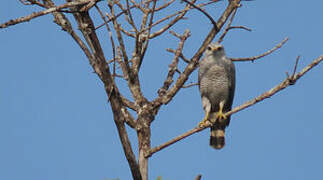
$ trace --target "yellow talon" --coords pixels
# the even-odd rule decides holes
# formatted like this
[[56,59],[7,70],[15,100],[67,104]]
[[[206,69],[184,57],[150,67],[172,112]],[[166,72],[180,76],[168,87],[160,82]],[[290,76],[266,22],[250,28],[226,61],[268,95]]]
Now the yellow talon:
[[215,120],[219,120],[219,121],[227,119],[227,116],[223,113],[223,109],[224,103],[222,102],[220,102],[219,106],[219,110],[216,114],[215,118],[217,119]]
[[204,127],[206,124],[209,118],[209,114],[211,113],[207,112],[205,115],[205,116],[201,122],[199,122],[198,126],[200,127]]

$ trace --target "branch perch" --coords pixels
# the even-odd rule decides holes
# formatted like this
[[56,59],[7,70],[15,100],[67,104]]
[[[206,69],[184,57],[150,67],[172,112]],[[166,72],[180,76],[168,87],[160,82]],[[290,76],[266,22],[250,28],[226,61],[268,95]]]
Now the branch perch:
[[[321,56],[314,60],[307,66],[304,68],[298,73],[291,76],[289,76],[283,81],[268,91],[253,99],[248,101],[245,103],[237,107],[226,113],[224,115],[229,116],[240,111],[249,107],[261,101],[274,95],[280,91],[291,85],[294,85],[296,81],[300,79],[303,75],[323,61],[323,55],[321,55]],[[175,143],[176,142],[188,137],[207,128],[211,126],[212,124],[208,122],[206,126],[202,127],[196,127],[186,132],[163,144],[153,148],[146,152],[146,157],[150,157],[151,156],[155,153]]]

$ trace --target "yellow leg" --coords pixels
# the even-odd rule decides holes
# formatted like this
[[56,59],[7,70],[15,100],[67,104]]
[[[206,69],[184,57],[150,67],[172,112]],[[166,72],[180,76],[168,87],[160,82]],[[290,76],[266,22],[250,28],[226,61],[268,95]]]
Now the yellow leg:
[[227,119],[227,116],[223,113],[223,109],[224,103],[222,100],[219,105],[219,110],[216,114],[216,120],[222,121],[221,120]]
[[201,127],[205,126],[207,121],[208,121],[210,113],[210,111],[207,111],[202,121],[200,122],[199,122],[198,126]]

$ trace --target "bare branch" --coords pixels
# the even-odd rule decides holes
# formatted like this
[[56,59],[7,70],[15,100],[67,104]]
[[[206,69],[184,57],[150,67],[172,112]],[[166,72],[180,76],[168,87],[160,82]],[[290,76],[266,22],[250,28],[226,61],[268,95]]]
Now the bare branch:
[[183,35],[180,35],[172,31],[169,32],[175,36],[180,39],[177,50],[175,51],[175,55],[173,59],[171,64],[169,66],[169,71],[162,87],[158,90],[158,94],[161,96],[164,95],[169,88],[170,86],[173,82],[173,77],[177,69],[177,66],[179,61],[179,57],[182,52],[184,45],[185,42],[190,35],[190,31],[186,29]]
[[36,0],[19,0],[22,4],[27,5],[37,5],[41,7],[45,8],[47,7],[43,4]]
[[[133,69],[137,75],[142,64],[143,59],[145,55],[149,42],[149,38],[148,38],[151,31],[154,15],[155,11],[154,10],[156,6],[157,0],[153,0],[153,5],[152,10],[150,14],[150,18],[148,26],[148,30],[147,32],[143,32],[142,29],[144,29],[145,25],[141,24],[141,30],[138,34],[136,38],[136,53],[135,51],[136,61],[134,62]],[[142,23],[146,23],[148,16],[145,12]]]
[[224,38],[231,29],[243,29],[248,31],[252,31],[251,29],[244,26],[231,26],[232,23],[237,11],[237,9],[236,9],[231,16],[231,17],[224,31],[217,42],[220,43],[222,42]]
[[301,56],[297,56],[295,64],[294,69],[292,76],[293,78],[295,74],[296,73],[298,64],[300,57]]
[[245,26],[231,26],[230,25],[229,30],[234,29],[243,29],[250,32],[252,31],[252,29]]
[[82,12],[84,11],[87,11],[95,5],[96,5],[97,2],[102,0],[92,0],[92,1],[85,5],[81,8],[78,10]]
[[[183,11],[175,18],[169,23],[165,26],[159,30],[155,32],[150,35],[149,34],[149,39],[155,38],[156,37],[163,33],[175,24],[184,17],[187,12],[191,9],[191,6],[190,5],[186,5]],[[198,0],[192,0],[191,4],[192,2],[193,4]]]
[[[126,78],[127,76],[128,80],[131,78],[132,78],[132,74],[131,69],[129,63],[127,54],[123,39],[120,30],[120,25],[117,21],[116,18],[112,18],[112,23],[113,21],[114,28],[116,32],[118,41],[120,45],[120,47],[122,54],[124,62],[124,69],[125,71],[123,72],[125,76]],[[115,17],[113,5],[111,1],[107,2],[109,3],[108,5],[110,9],[112,17]]]
[[159,7],[156,7],[155,11],[157,12],[158,11],[162,10],[166,8],[174,2],[177,0],[170,0],[166,3],[165,3]]
[[116,66],[115,68],[116,61],[115,63],[116,59],[115,45],[112,35],[112,33],[107,21],[106,21],[105,17],[99,7],[95,4],[95,6],[100,15],[104,22],[107,29],[109,35],[112,48],[113,60],[113,77],[117,76],[116,75]]
[[125,121],[131,128],[135,129],[137,124],[134,118],[128,111],[124,106],[123,108],[122,106],[121,111],[123,114]]
[[130,7],[129,2],[130,1],[126,0],[127,7],[127,11],[129,15],[130,20],[129,21],[129,22],[132,26],[135,32],[137,33],[138,31],[134,22],[131,11],[130,12]]
[[[166,94],[162,96],[157,97],[154,101],[155,106],[158,107],[162,104],[166,104],[171,101],[171,100],[177,93],[182,87],[187,80],[190,74],[195,70],[198,65],[199,60],[206,48],[209,43],[213,40],[215,36],[218,32],[216,29],[211,29],[211,30],[205,39],[200,47],[186,67],[183,73],[181,74],[172,88],[168,90]],[[235,9],[239,7],[240,0],[232,0],[222,15],[217,22],[218,28],[221,29],[231,14],[234,10]]]
[[217,31],[219,31],[218,27],[215,21],[214,20],[209,14],[199,7],[192,3],[187,0],[181,0],[184,1],[192,6],[196,9],[203,13],[206,17],[207,16],[208,19],[212,22],[213,26],[213,28]]
[[112,108],[115,123],[118,130],[120,140],[126,157],[132,173],[133,179],[141,180],[142,178],[139,170],[139,166],[137,162],[131,146],[125,126],[124,122],[126,122],[132,126],[136,125],[131,123],[134,121],[133,119],[124,107],[120,95],[120,93],[110,72],[110,70],[105,58],[103,51],[95,31],[95,28],[92,20],[89,15],[88,11],[80,12],[78,8],[81,8],[79,7],[71,9],[75,11],[74,16],[84,37],[87,42],[93,53],[93,57],[89,58],[91,65],[96,73],[100,78],[104,84],[105,89],[110,101],[110,104]]
[[[182,53],[182,51],[179,56],[185,63],[189,63],[191,61],[185,57]],[[175,54],[176,52],[177,51],[170,48],[167,48],[166,51],[170,52]]]
[[[112,18],[117,18],[123,14],[124,14],[128,11],[127,10],[123,10],[123,11],[117,14],[113,17],[110,18],[107,14],[108,18],[107,23],[108,21],[108,23],[112,21],[114,19]],[[94,29],[98,29],[104,26],[106,24],[104,23],[101,24]],[[133,5],[134,6],[132,6],[128,9],[131,9],[137,7]]]
[[199,83],[191,83],[187,85],[183,85],[182,89],[183,88],[187,88],[199,85]]
[[251,57],[243,58],[229,58],[233,61],[239,61],[237,62],[244,61],[253,61],[259,59],[272,53],[283,46],[288,40],[288,38],[285,38],[285,39],[275,46],[275,47],[260,55]]
[[218,43],[221,43],[222,42],[224,37],[225,37],[228,32],[230,28],[232,23],[237,11],[237,9],[235,9],[232,14],[230,19],[225,29],[224,30],[224,31],[220,37],[219,38]]
[[[272,96],[289,86],[294,85],[296,81],[300,79],[303,75],[321,62],[323,61],[323,55],[321,55],[321,56],[314,60],[307,66],[300,71],[300,72],[295,75],[287,77],[285,80],[271,89],[257,97],[253,99],[248,101],[240,106],[236,107],[230,111],[225,113],[225,116],[229,116],[240,111],[249,107]],[[163,144],[153,148],[146,152],[146,156],[148,157],[161,150],[175,143],[176,142],[181,140],[191,135],[209,127],[213,124],[207,122],[206,126],[202,127],[196,127],[191,130],[190,130]]]
[[0,28],[6,28],[9,26],[10,26],[24,22],[30,21],[30,20],[35,18],[38,17],[54,12],[56,12],[62,9],[76,6],[86,4],[93,1],[94,0],[86,0],[82,1],[79,1],[81,2],[75,1],[66,3],[62,5],[57,6],[49,8],[43,11],[35,12],[29,15],[15,19],[13,19],[5,23],[1,24],[0,23]]
[[[140,174],[139,170],[139,166],[136,160],[136,158],[131,147],[130,141],[127,135],[127,130],[126,132],[125,124],[117,121],[115,121],[118,131],[119,136],[122,143],[121,143],[128,162],[132,173],[133,179],[138,180],[142,180],[141,174]],[[114,113],[114,119],[118,119],[120,117],[117,117]]]
[[[86,55],[90,62],[93,62],[94,60],[92,55],[90,51],[86,45],[77,34],[73,29],[71,24],[70,22],[64,14],[59,12],[53,12],[54,20],[54,22],[58,25],[65,31],[69,33],[75,41],[80,47],[83,51],[85,55]],[[47,7],[45,8],[50,8],[57,7],[51,0],[43,0],[44,4]]]
[[138,111],[139,110],[139,106],[135,104],[135,103],[120,95],[121,98],[124,105],[131,109],[135,111]]
[[[183,9],[183,10],[178,11],[172,14],[168,15],[153,23],[152,26],[153,27],[173,17],[180,14],[185,12],[186,10],[187,12],[187,9]],[[214,3],[214,1],[209,1],[211,2],[203,3],[202,3],[196,6],[201,7],[206,6],[210,4]],[[164,32],[164,29],[167,30],[167,27],[170,25],[166,25],[163,29],[162,27],[159,31],[156,32]],[[152,38],[156,37],[155,34],[153,35],[151,35],[150,38]],[[189,10],[194,9],[194,7],[189,7]],[[143,30],[141,31],[145,31],[149,28],[147,27]],[[184,19],[184,17],[181,18]]]
[[120,2],[121,1],[114,1],[114,2],[122,11],[123,13],[124,11],[126,21],[132,26],[134,32],[135,30],[136,34],[138,31],[136,26],[132,17],[132,14],[130,10],[129,1],[127,0],[126,1],[127,8],[125,9]]

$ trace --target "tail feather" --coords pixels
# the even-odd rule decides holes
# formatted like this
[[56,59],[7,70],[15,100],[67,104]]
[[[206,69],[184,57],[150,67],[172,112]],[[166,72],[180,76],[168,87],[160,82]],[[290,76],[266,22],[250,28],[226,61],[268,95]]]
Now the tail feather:
[[210,146],[216,149],[220,149],[224,147],[225,143],[225,128],[218,127],[214,125],[215,126],[211,126],[211,131],[210,142]]

